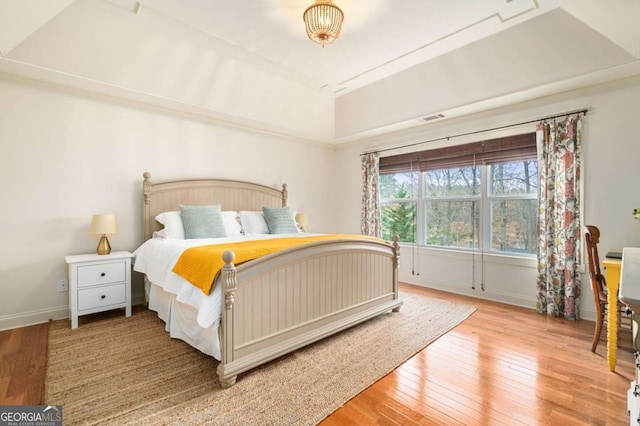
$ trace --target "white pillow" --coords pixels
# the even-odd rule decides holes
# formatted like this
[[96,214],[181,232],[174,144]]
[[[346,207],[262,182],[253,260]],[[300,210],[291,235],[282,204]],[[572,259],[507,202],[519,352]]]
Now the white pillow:
[[239,215],[242,228],[246,234],[268,234],[270,233],[265,219],[262,211],[240,211]]
[[222,213],[224,224],[226,230],[227,236],[238,236],[242,235],[243,231],[242,227],[239,221],[239,217],[238,212],[234,211],[223,211]]
[[154,218],[161,224],[165,227],[161,230],[156,232],[155,234],[163,238],[170,239],[185,239],[185,234],[181,216],[179,211],[172,211],[168,212],[164,212],[159,214]]

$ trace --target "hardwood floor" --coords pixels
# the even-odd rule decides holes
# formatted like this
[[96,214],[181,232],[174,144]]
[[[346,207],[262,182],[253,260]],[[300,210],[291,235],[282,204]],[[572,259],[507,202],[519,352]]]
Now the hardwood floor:
[[477,310],[470,318],[440,338],[388,375],[354,398],[325,420],[321,425],[372,424],[456,424],[473,425],[496,424],[621,425],[629,423],[626,407],[626,392],[635,373],[630,330],[620,332],[616,372],[609,372],[606,360],[606,340],[601,340],[595,354],[590,352],[594,323],[586,320],[571,321],[552,319],[531,310],[412,286],[402,286],[405,290],[476,306]]
[[43,404],[45,368],[46,368],[48,323],[0,332],[0,405],[36,405]]
[[[628,424],[626,392],[634,375],[634,363],[629,330],[620,331],[617,372],[609,372],[606,361],[606,342],[602,339],[594,355],[590,350],[594,324],[589,321],[566,321],[562,319],[551,319],[530,310],[413,286],[402,285],[403,290],[473,305],[478,309],[471,317],[421,351],[391,373],[354,398],[322,422],[324,426],[337,425],[459,424],[468,425],[501,424],[509,425],[523,424],[593,425]],[[48,323],[34,326],[0,332],[0,404],[42,404]]]

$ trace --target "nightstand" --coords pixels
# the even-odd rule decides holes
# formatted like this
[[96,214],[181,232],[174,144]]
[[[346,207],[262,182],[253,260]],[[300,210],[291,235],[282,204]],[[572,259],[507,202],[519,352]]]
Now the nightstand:
[[78,316],[124,307],[126,317],[131,317],[131,259],[134,254],[124,251],[119,252],[113,252],[107,255],[90,254],[65,256],[65,260],[69,267],[69,293],[71,317],[71,328],[75,330],[78,326]]

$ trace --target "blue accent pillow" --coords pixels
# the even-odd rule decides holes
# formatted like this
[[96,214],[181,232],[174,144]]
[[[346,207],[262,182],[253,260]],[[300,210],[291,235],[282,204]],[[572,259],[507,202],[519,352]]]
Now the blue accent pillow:
[[289,207],[279,208],[273,208],[263,207],[262,209],[270,234],[296,233],[300,232],[296,224],[293,216],[293,212]]
[[180,213],[182,220],[186,239],[209,238],[225,237],[227,236],[220,204],[206,206],[188,206],[180,205]]

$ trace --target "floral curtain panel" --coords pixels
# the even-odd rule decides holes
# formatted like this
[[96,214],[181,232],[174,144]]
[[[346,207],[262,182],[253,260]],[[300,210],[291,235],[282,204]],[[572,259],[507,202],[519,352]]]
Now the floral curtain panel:
[[580,166],[582,130],[582,118],[579,114],[570,116],[561,121],[551,120],[541,122],[537,129],[539,184],[539,217],[537,299],[537,311],[552,316],[563,316],[567,319],[579,319],[578,309],[580,290],[580,279],[578,271],[580,260],[581,235],[580,182],[581,177]]
[[378,183],[379,177],[379,156],[375,153],[368,153],[361,156],[362,165],[363,187],[362,205],[361,228],[361,234],[378,237],[381,237],[381,227]]

